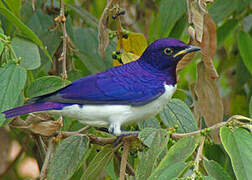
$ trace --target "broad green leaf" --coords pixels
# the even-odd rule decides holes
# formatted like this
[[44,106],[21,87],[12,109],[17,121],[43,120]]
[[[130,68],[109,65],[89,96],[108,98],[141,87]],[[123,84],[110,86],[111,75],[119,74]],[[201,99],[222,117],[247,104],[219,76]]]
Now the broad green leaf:
[[17,57],[17,58],[21,58],[21,63],[19,64],[28,70],[32,70],[35,69],[39,67],[41,63],[40,61],[40,57],[39,50],[36,44],[33,43],[24,39],[18,38],[13,38],[11,42],[11,44]]
[[175,125],[178,125],[179,127],[177,131],[177,132],[184,133],[194,131],[198,129],[197,126],[197,124],[191,111],[186,104],[182,101],[178,99],[171,99],[168,104],[163,111],[159,114],[162,121],[166,127],[171,127]]
[[188,136],[181,139],[170,148],[168,152],[165,156],[161,161],[157,168],[155,170],[151,175],[150,179],[154,179],[158,177],[168,168],[175,164],[175,163],[185,161],[195,150],[199,143],[200,137],[201,136],[197,136],[191,137],[192,136]]
[[[21,92],[24,87],[26,80],[26,72],[24,68],[13,63],[10,63],[5,66],[1,68],[0,69],[0,103],[0,112],[7,110],[14,107],[16,104],[18,100],[19,96]],[[4,125],[5,121],[2,115],[2,119],[0,116],[0,126]]]
[[96,29],[98,28],[98,19],[93,16],[85,9],[74,5],[66,4],[67,7],[72,10],[87,24],[92,27]]
[[0,53],[1,55],[4,49],[4,44],[1,40],[0,43]]
[[164,179],[169,180],[175,178],[180,175],[181,172],[185,169],[186,165],[186,163],[184,162],[178,162],[172,165],[168,168],[163,171],[159,176],[155,177],[156,176],[150,176],[152,177],[148,179],[150,180],[166,180]]
[[212,161],[208,161],[204,160],[204,162],[203,160],[204,166],[209,176],[213,177],[217,180],[232,180],[232,178],[220,164],[215,161],[211,160]]
[[156,118],[153,118],[149,119],[138,122],[138,125],[141,130],[145,128],[156,128],[156,129],[160,128],[160,125],[157,119]]
[[252,165],[252,155],[251,157],[252,151],[252,134],[247,131],[247,130],[240,128],[238,128],[233,131],[227,127],[222,127],[220,131],[220,135],[222,143],[231,160],[234,171],[237,179],[240,180],[247,180],[251,179]]
[[221,26],[218,28],[217,35],[217,42],[218,46],[222,45],[228,36],[232,34],[233,30],[234,31],[238,24],[238,21],[234,19],[230,19]]
[[[43,95],[49,93],[53,92],[63,87],[62,80],[60,77],[56,76],[44,76],[40,78],[39,78],[32,82],[32,84],[26,89],[26,93],[29,98],[31,98]],[[65,80],[66,85],[70,84],[72,82]]]
[[158,20],[158,28],[159,28],[158,32],[159,38],[163,37],[167,37],[171,31],[176,22],[181,18],[186,11],[186,1],[184,0],[162,0],[160,3],[159,13]]
[[46,49],[43,44],[33,31],[28,27],[17,17],[10,11],[1,4],[0,5],[0,14],[2,14],[4,16],[20,30],[21,30],[23,34],[24,34],[31,40],[35,43],[41,48],[51,61],[52,61],[51,57]]
[[252,38],[249,33],[244,32],[240,31],[238,34],[238,47],[243,61],[247,68],[250,72],[252,75],[252,60],[251,62],[252,57],[252,53],[251,48],[252,50]]
[[252,117],[252,95],[250,98],[249,108],[249,112],[251,119]]
[[90,28],[77,28],[75,29],[74,30],[74,42],[76,46],[79,50],[80,51],[76,53],[77,55],[82,61],[87,68],[87,69],[93,73],[97,73],[98,72],[103,71],[111,67],[112,67],[112,59],[111,57],[112,53],[115,49],[115,47],[112,47],[112,43],[110,43],[106,50],[105,55],[105,59],[103,60],[98,54],[97,48],[98,48],[98,32]]
[[209,176],[206,176],[202,179],[205,180],[217,180],[213,177]]
[[20,12],[22,1],[20,0],[5,0],[5,2],[8,7],[12,12],[13,13],[18,17],[20,17]]
[[50,180],[67,180],[71,178],[73,176],[74,172],[78,170],[80,166],[84,161],[84,157],[86,157],[86,153],[88,153],[89,143],[89,138],[86,136],[72,136],[63,140],[59,146],[56,149],[50,162],[49,166],[47,179]]
[[136,179],[147,179],[151,174],[151,173],[155,168],[157,164],[157,160],[161,152],[163,151],[167,144],[168,138],[168,136],[165,130],[161,129],[148,128],[144,128],[140,133],[138,137],[149,149],[147,151],[143,152],[139,152],[139,159],[136,174]]
[[211,16],[217,25],[217,23],[218,23],[231,14],[237,8],[238,0],[216,0],[214,4],[209,8],[209,12]]
[[108,146],[106,146],[99,152],[96,155],[88,165],[88,166],[81,179],[86,180],[88,180],[99,179],[99,178],[101,174],[108,164],[113,156],[114,152],[114,148],[113,150],[109,144]]

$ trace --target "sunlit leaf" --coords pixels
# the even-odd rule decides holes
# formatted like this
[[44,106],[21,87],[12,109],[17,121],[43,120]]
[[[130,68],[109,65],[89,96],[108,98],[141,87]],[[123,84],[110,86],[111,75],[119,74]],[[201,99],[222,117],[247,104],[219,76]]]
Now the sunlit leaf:
[[5,2],[7,6],[11,11],[13,13],[18,17],[20,17],[20,12],[22,1],[20,0],[7,0],[3,1]]
[[222,143],[231,160],[234,171],[237,179],[240,180],[249,180],[251,176],[252,168],[252,158],[251,153],[252,155],[252,137],[251,133],[246,130],[241,128],[237,128],[233,131],[227,127],[226,128],[225,126],[221,128],[220,133]]
[[241,31],[238,34],[238,45],[242,58],[243,61],[247,68],[250,72],[252,75],[252,60],[251,62],[252,56],[252,50],[251,52],[252,46],[252,38],[249,33],[248,33]]
[[171,99],[168,104],[166,108],[160,113],[160,118],[166,127],[172,127],[176,125],[178,125],[177,133],[178,132],[184,133],[188,132],[191,132],[197,130],[197,124],[193,115],[191,111],[187,105],[182,101],[178,99]]
[[77,171],[80,166],[84,161],[85,156],[88,151],[89,145],[89,138],[86,136],[71,136],[61,141],[61,143],[56,149],[50,162],[49,166],[47,179],[50,180],[66,180],[70,179],[73,175],[75,171]]

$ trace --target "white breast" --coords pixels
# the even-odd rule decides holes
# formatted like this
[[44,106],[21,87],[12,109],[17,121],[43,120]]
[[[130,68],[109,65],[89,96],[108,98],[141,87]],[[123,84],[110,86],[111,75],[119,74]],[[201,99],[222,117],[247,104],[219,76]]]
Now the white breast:
[[58,113],[62,113],[63,116],[67,116],[80,121],[81,123],[86,124],[91,126],[102,127],[114,124],[120,125],[134,122],[150,118],[160,112],[169,101],[176,90],[176,86],[169,85],[165,85],[165,93],[155,100],[145,105],[141,106],[119,105],[82,105],[84,106],[74,105],[65,107],[60,111],[53,111]]

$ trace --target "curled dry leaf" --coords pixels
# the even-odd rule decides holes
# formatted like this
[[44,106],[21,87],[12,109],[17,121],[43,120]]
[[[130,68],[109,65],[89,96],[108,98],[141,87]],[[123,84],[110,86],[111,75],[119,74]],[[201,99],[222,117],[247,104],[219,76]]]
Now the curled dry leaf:
[[214,22],[209,14],[206,14],[204,17],[204,30],[203,37],[202,41],[199,46],[202,48],[201,51],[202,56],[204,64],[209,70],[210,72],[209,74],[212,79],[217,79],[218,77],[218,73],[217,73],[212,61],[214,57],[217,45],[216,32],[216,26]]
[[206,7],[206,2],[201,0],[187,0],[188,14],[188,18],[189,24],[193,24],[195,29],[196,35],[196,40],[199,42],[203,41],[202,40],[203,32],[203,28],[204,16],[207,12]]
[[50,136],[56,133],[60,128],[60,123],[59,121],[55,121],[52,117],[48,116],[48,114],[44,113],[38,113],[34,114],[29,114],[29,115],[25,121],[18,117],[14,118],[12,122],[9,124],[13,127],[23,129],[27,129],[36,134],[42,135],[45,136]]
[[[186,65],[187,65],[191,62],[195,55],[195,53],[190,53],[186,55],[186,57],[185,55],[181,61],[180,60],[176,68],[177,75]],[[188,44],[193,45],[198,45],[198,44],[195,39],[195,29],[194,31],[193,27],[189,26],[188,28],[188,32],[190,36],[190,40]]]
[[[206,123],[208,127],[213,125],[222,121],[223,117],[223,106],[219,91],[218,90],[217,84],[216,80],[211,79],[209,75],[212,72],[203,64],[205,63],[201,62],[197,65],[197,79],[195,85],[191,88],[193,96],[195,111],[196,114],[200,114],[200,116],[203,116]],[[220,143],[217,130],[211,134],[215,142]]]
[[108,30],[109,24],[109,20],[110,10],[117,1],[118,3],[118,0],[107,0],[107,4],[105,8],[99,21],[98,28],[98,34],[99,42],[98,51],[101,57],[104,59],[104,54],[107,47],[109,43],[109,28]]

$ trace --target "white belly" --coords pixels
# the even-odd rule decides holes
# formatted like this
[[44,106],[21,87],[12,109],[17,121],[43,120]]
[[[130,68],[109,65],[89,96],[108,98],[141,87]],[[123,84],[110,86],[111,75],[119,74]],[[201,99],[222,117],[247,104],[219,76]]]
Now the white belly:
[[155,100],[145,105],[141,106],[119,105],[85,105],[81,106],[77,105],[68,106],[59,111],[54,111],[52,112],[62,113],[63,116],[71,117],[72,118],[78,120],[82,123],[87,125],[99,127],[104,127],[115,123],[119,125],[130,123],[150,118],[160,112],[169,101],[176,90],[176,86],[169,85],[165,85],[165,93]]

